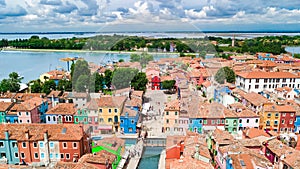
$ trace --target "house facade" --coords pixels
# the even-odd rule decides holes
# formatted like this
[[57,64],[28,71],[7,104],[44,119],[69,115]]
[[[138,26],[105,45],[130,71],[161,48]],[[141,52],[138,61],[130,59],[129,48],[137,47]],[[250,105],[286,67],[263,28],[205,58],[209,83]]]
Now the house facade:
[[74,122],[74,116],[76,112],[76,110],[73,103],[60,103],[50,110],[46,112],[46,123],[49,124],[67,124],[65,123],[73,124]]
[[179,100],[173,100],[166,104],[166,106],[164,110],[163,123],[163,129],[161,129],[165,132],[177,132],[178,130],[179,124],[179,117],[180,109]]
[[89,110],[84,108],[80,109],[77,109],[77,111],[75,115],[74,116],[74,123],[77,124],[87,124],[89,123],[88,118],[88,114]]
[[137,133],[137,125],[139,120],[139,116],[138,109],[136,108],[132,108],[129,106],[125,106],[125,107],[122,112],[120,118],[120,124],[121,132],[123,132],[125,134],[132,134]]
[[14,104],[11,102],[0,102],[0,124],[8,122],[6,120],[6,114],[8,113],[10,109]]

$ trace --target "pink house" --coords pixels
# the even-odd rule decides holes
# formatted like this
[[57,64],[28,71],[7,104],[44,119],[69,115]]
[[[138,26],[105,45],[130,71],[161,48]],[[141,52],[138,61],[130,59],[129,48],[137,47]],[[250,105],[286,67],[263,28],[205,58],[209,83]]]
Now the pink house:
[[44,99],[39,97],[35,97],[18,104],[16,104],[15,107],[17,111],[18,119],[18,123],[40,123],[40,117],[39,110],[38,108],[41,103],[43,103]]

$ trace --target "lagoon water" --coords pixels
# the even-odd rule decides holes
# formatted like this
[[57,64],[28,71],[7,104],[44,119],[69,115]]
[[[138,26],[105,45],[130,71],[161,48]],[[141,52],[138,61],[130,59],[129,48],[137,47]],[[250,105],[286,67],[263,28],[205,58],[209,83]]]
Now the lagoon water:
[[[79,57],[83,58],[89,62],[92,62],[98,65],[102,65],[114,61],[118,61],[119,59],[123,59],[126,61],[128,61],[131,55],[127,53],[111,53],[89,52],[38,52],[16,51],[2,51],[0,54],[0,80],[8,77],[8,74],[14,71],[18,73],[25,78],[21,82],[26,83],[32,80],[38,79],[41,74],[50,70],[61,69],[67,69],[67,63],[60,61],[61,58],[70,57]],[[154,59],[156,60],[160,58],[169,57],[176,57],[176,54],[154,54]]]

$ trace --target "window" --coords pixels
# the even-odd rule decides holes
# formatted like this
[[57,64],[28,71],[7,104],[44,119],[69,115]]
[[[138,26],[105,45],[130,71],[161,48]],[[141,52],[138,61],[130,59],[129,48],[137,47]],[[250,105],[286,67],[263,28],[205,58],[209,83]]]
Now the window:
[[269,79],[264,79],[264,83],[267,83],[267,80]]
[[15,158],[19,158],[19,154],[16,152],[15,151],[14,156]]
[[48,116],[47,120],[50,121],[50,116]]
[[192,120],[190,120],[190,124],[192,124]]
[[175,119],[175,124],[177,124],[177,119]]
[[239,123],[242,123],[242,119],[239,119]]
[[286,113],[283,113],[282,116],[285,117],[286,115]]
[[207,120],[204,120],[204,124],[207,124]]
[[293,117],[294,115],[294,113],[291,113],[290,116]]
[[274,125],[278,125],[278,121],[276,119],[274,122]]
[[259,87],[259,85],[255,85],[255,89],[258,89]]
[[175,112],[175,116],[176,115],[179,113]]
[[166,119],[166,123],[168,124],[169,123],[169,119]]
[[169,115],[169,112],[166,112],[166,115]]
[[218,124],[220,124],[220,120],[218,118],[217,123]]
[[250,78],[249,83],[251,83],[252,78],[251,80]]
[[282,124],[286,123],[285,122],[285,120],[282,120]]
[[70,159],[70,154],[68,153],[66,153],[66,159]]
[[99,119],[100,123],[103,123],[104,122],[103,118],[101,118]]
[[57,152],[55,155],[56,159],[58,159],[59,158],[59,154]]
[[277,112],[275,115],[276,118],[280,116],[279,115]]
[[49,157],[50,155],[50,159],[53,159],[53,153],[50,153]]
[[22,142],[22,148],[26,148],[26,142]]
[[21,158],[24,159],[25,159],[25,153],[21,153]]
[[113,110],[109,109],[109,113],[113,112],[111,111]]
[[264,89],[267,88],[267,85],[264,85],[263,87]]
[[27,120],[27,123],[30,123],[30,120]]
[[30,113],[26,112],[26,116],[30,115],[28,114]]
[[67,143],[65,142],[64,141],[63,146],[64,149],[67,148]]
[[56,121],[56,117],[54,116],[52,117],[53,121]]
[[21,116],[21,112],[17,113],[20,115],[18,116]]
[[102,109],[99,109],[99,112],[102,113]]
[[124,120],[120,120],[120,121],[123,125],[124,121]]
[[259,79],[256,79],[256,83],[259,83]]
[[283,82],[286,82],[286,79],[284,77]]
[[221,120],[221,124],[224,124],[224,120]]
[[4,142],[0,142],[0,148],[3,148],[4,146]]
[[50,142],[50,148],[54,148],[54,143],[52,142]]
[[202,124],[202,120],[199,120],[199,124]]
[[270,121],[268,119],[266,122],[266,126],[270,126]]
[[269,119],[271,117],[271,113],[268,113],[267,116]]
[[13,148],[17,148],[17,142],[12,142],[12,146]]
[[215,124],[215,121],[213,120],[210,121],[212,122],[210,123]]
[[96,116],[94,119],[95,122],[98,122],[98,118]]
[[38,145],[37,142],[33,142],[33,147],[36,148],[37,148]]
[[88,117],[88,122],[91,123],[92,121],[92,117]]
[[42,142],[40,142],[39,146],[40,144],[40,148],[44,148],[44,143]]
[[76,149],[77,149],[77,143],[75,141],[73,144],[73,148]]
[[133,120],[131,120],[131,124],[134,124],[135,121]]
[[39,158],[38,153],[34,153],[34,158],[37,159]]
[[117,113],[118,111],[118,109],[114,109],[114,112]]
[[60,155],[61,160],[62,159],[64,159],[64,154],[62,152]]
[[293,124],[293,119],[292,121],[291,119],[289,124]]
[[108,122],[112,122],[112,118],[108,118]]
[[255,121],[257,124],[259,120],[257,119]]

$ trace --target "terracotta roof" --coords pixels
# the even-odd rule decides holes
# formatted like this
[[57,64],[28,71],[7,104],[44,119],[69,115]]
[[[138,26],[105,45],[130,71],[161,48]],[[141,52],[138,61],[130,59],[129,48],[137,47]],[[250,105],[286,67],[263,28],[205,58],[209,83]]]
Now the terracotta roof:
[[243,77],[243,78],[252,79],[256,79],[273,78],[277,79],[280,78],[298,78],[300,77],[296,75],[289,72],[266,72],[260,71],[262,72],[256,71],[252,71],[254,72],[237,72],[237,75]]
[[175,80],[170,76],[161,76],[161,81],[171,80]]
[[300,151],[294,150],[296,151],[294,151],[291,153],[286,154],[284,159],[282,160],[291,167],[295,169],[298,168],[300,168]]
[[58,161],[54,167],[54,169],[74,169],[75,166],[76,168],[77,163],[69,162]]
[[213,139],[220,145],[228,145],[233,143],[234,141],[235,143],[234,138],[228,131],[224,131],[219,129],[215,129],[212,134],[213,138],[214,137]]
[[52,97],[52,96],[57,98],[58,97],[62,95],[62,91],[57,91],[53,90],[46,96],[48,97]]
[[293,89],[292,88],[285,86],[286,87],[276,88],[275,90],[280,92],[287,91],[285,92],[289,92]]
[[253,128],[248,128],[244,130],[243,131],[243,135],[246,136],[246,137],[252,139],[250,138],[255,138],[261,136],[270,137],[270,135],[269,135],[264,131],[259,129]]
[[142,91],[134,90],[131,95],[132,96],[136,96],[142,98],[142,97],[144,93],[144,91]]
[[126,99],[126,96],[115,96],[105,95],[101,97],[100,98],[98,103],[98,107],[116,107],[120,108],[122,106]]
[[264,111],[267,112],[271,112],[269,111],[274,112],[274,111],[277,112],[296,112],[295,108],[293,106],[289,105],[276,105],[275,103],[271,104],[273,103],[269,104],[265,104],[263,108]]
[[126,113],[128,113],[128,116],[131,117],[135,117],[136,116],[138,112],[135,110],[125,107],[124,108],[122,112],[121,111],[121,116],[126,116]]
[[0,102],[0,112],[4,112],[8,111],[8,109],[14,104],[11,102]]
[[16,93],[7,92],[3,93],[1,91],[0,96],[0,98],[12,99],[16,94]]
[[199,104],[199,108],[198,109],[199,113],[199,117],[204,118],[225,118],[225,112],[227,111],[231,111],[226,108],[226,107],[219,103],[214,102],[212,103],[207,103]]
[[259,106],[264,103],[268,102],[268,99],[265,97],[259,94],[252,92],[251,93],[247,93],[242,96],[245,99],[252,104],[256,106]]
[[189,156],[185,157],[180,160],[181,159],[177,160],[172,160],[174,161],[170,162],[170,169],[182,169],[187,167],[187,165],[189,169],[197,169],[202,168],[209,169],[213,169],[213,166],[212,168],[211,164],[203,162],[203,161],[191,158],[192,157]]
[[206,81],[203,82],[202,85],[207,88],[207,87],[211,86],[211,82],[206,80]]
[[281,157],[281,155],[286,155],[290,153],[293,153],[295,150],[292,148],[284,144],[280,141],[275,138],[273,139],[272,139],[268,141],[266,141],[266,145],[270,151],[271,151],[279,157]]
[[[118,138],[114,136],[114,137],[105,138],[101,140],[93,142],[95,143],[94,147],[102,146],[110,149],[116,150],[120,147],[123,147],[124,149],[125,145],[125,140]],[[114,144],[116,145],[113,145]]]
[[48,139],[57,141],[58,140],[80,140],[83,136],[83,131],[80,126],[82,125],[72,124],[6,124],[2,124],[0,128],[0,139],[4,139],[5,137],[5,131],[8,131],[10,139],[23,140],[27,140],[25,132],[26,133],[28,130],[29,134],[29,140],[43,140],[45,130],[46,131],[48,132]]
[[88,93],[83,92],[77,93],[79,92],[70,92],[68,95],[69,98],[87,98],[88,97]]
[[[101,151],[95,154],[86,154],[80,158],[77,164],[73,169],[94,169],[92,168],[98,169],[97,165],[100,165],[105,166],[107,162],[110,164],[112,164],[116,159],[116,155],[113,154],[107,151],[103,150],[101,150]],[[96,165],[93,165],[94,164]]]
[[73,103],[60,103],[58,104],[53,108],[46,112],[46,114],[50,114],[63,115],[73,115],[77,112],[76,111],[75,107]]
[[98,98],[92,98],[87,104],[87,108],[90,110],[98,110],[98,103],[100,99]]
[[178,135],[170,136],[168,134],[166,141],[166,149],[168,149],[174,146],[175,145],[179,144],[182,140],[183,142],[185,138],[185,136],[176,136]]
[[44,93],[18,93],[12,98],[22,101],[28,100],[35,97],[43,97],[47,95]]
[[176,99],[176,100],[171,101],[167,103],[164,109],[166,111],[180,111],[180,107],[179,100]]

